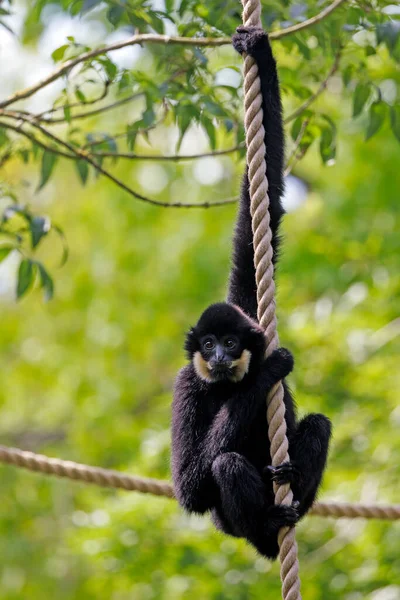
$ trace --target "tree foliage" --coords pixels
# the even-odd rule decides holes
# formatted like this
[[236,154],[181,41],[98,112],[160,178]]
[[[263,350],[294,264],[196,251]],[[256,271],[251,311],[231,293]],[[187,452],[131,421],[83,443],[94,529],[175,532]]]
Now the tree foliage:
[[[218,47],[144,43],[121,61],[122,50],[106,54],[118,72],[106,62],[74,68],[48,87],[49,95],[27,98],[3,109],[18,112],[18,118],[2,115],[0,284],[1,442],[54,456],[127,471],[139,475],[169,478],[169,432],[171,392],[176,371],[184,362],[182,344],[184,333],[208,303],[224,299],[235,210],[234,204],[202,210],[169,209],[142,202],[102,173],[97,176],[99,166],[140,196],[164,203],[203,204],[236,197],[244,164],[240,59],[227,43]],[[321,500],[398,502],[400,473],[399,400],[400,206],[398,200],[400,119],[396,44],[377,36],[384,23],[398,23],[390,3],[347,3],[316,25],[274,41],[283,88],[287,129],[287,169],[307,183],[307,199],[285,216],[283,250],[277,275],[279,331],[282,344],[293,350],[297,366],[290,380],[301,414],[318,410],[333,419],[334,437]],[[270,565],[243,542],[217,534],[206,518],[187,518],[173,501],[76,484],[1,466],[2,500],[0,511],[1,596],[6,600],[61,598],[129,600],[236,600],[280,598],[279,565]],[[397,600],[400,594],[399,523],[308,518],[297,527],[303,596],[311,600]],[[161,35],[152,24],[130,26],[127,9],[150,16],[144,2],[28,2],[23,11],[3,1],[0,8],[17,12],[21,20],[0,15],[7,41],[20,40],[13,62],[22,56],[26,63],[42,49],[40,73],[17,73],[7,81],[7,62],[0,59],[0,74],[8,95],[33,85],[74,55],[139,34]],[[162,8],[178,25],[159,15],[168,35],[229,37],[241,20],[237,2],[169,2]],[[263,7],[266,27],[279,31],[316,14],[329,4],[269,2]],[[69,32],[44,45],[51,28],[62,27],[65,18]],[[80,33],[101,30],[101,38],[89,43]],[[127,7],[117,26],[118,12],[106,18],[113,6]],[[51,274],[55,279],[54,300],[44,306],[42,296],[52,296]],[[15,303],[16,289],[24,290],[23,302]],[[183,161],[182,156],[211,154],[199,159]],[[89,149],[94,165],[81,154]],[[27,123],[22,116],[42,115]]]
[[[194,0],[167,1],[161,9],[149,1],[94,0],[50,2],[39,0],[28,5],[19,34],[25,44],[35,45],[43,34],[50,16],[67,14],[94,26],[101,23],[108,37],[117,31],[122,41],[91,48],[85,40],[69,35],[50,53],[55,67],[50,74],[0,100],[0,165],[17,158],[25,164],[37,165],[39,173],[38,192],[44,188],[66,161],[74,162],[76,175],[83,185],[89,185],[95,176],[106,177],[136,200],[163,206],[199,206],[196,202],[175,202],[171,195],[162,201],[157,197],[149,198],[115,174],[121,161],[156,160],[183,161],[182,142],[190,127],[200,126],[208,140],[208,154],[231,153],[243,158],[242,85],[236,73],[240,72],[240,60],[229,47],[229,37],[240,23],[240,7],[236,0],[203,4]],[[276,51],[280,59],[280,74],[285,101],[286,119],[293,144],[288,171],[302,158],[313,144],[318,146],[323,164],[335,161],[338,145],[335,107],[324,113],[318,103],[319,96],[330,86],[337,101],[353,97],[353,118],[362,121],[367,141],[387,123],[399,139],[398,68],[400,57],[400,22],[397,7],[385,0],[349,4],[337,1],[322,7],[313,2],[267,2],[263,8],[264,25],[276,42]],[[152,140],[166,128],[176,130],[175,151],[160,156]],[[38,113],[30,108],[32,99],[55,81],[60,84]],[[137,47],[138,59],[127,69],[117,58],[122,47]],[[13,5],[5,2],[0,14],[0,26],[13,29]],[[0,227],[0,235],[18,251],[27,250],[20,238],[9,239],[9,232]],[[19,192],[17,202],[14,189],[10,199],[29,213],[23,193]],[[10,190],[2,189],[2,196],[7,199]],[[5,215],[12,206],[6,202]],[[32,243],[29,253],[39,244]]]

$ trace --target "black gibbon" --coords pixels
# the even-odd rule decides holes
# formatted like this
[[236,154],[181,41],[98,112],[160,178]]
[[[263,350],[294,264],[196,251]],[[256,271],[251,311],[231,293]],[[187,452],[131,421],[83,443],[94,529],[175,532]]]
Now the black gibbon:
[[[273,560],[278,554],[277,534],[281,527],[294,525],[312,505],[325,467],[331,430],[330,421],[323,415],[312,413],[297,423],[294,402],[287,385],[283,382],[290,461],[276,468],[271,466],[266,409],[266,397],[273,385],[287,376],[293,368],[293,358],[289,351],[281,348],[265,358],[266,344],[265,337],[257,321],[257,305],[248,175],[246,170],[243,180],[238,218],[234,237],[233,260],[229,283],[228,302],[209,306],[187,335],[185,346],[189,362],[179,373],[175,385],[172,415],[172,469],[175,494],[182,507],[187,511],[202,514],[210,510],[215,526],[227,534],[247,539],[263,555]],[[267,35],[261,29],[240,27],[232,41],[237,52],[250,54],[258,64],[263,100],[263,119],[267,157],[272,239],[275,261],[279,244],[278,229],[282,214],[284,139],[279,85],[276,67]],[[274,505],[273,481],[290,483],[294,496],[293,506]]]

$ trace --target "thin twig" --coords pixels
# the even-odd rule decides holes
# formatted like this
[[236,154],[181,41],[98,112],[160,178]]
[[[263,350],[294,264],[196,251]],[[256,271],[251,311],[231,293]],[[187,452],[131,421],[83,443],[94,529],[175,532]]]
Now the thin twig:
[[335,9],[348,0],[335,0],[334,2],[324,9],[318,14],[302,22],[292,26],[286,28],[280,31],[272,32],[269,36],[270,39],[279,39],[298,32],[319,23],[332,13]]
[[[236,152],[243,148],[245,144],[243,142],[235,146],[227,149],[225,149],[188,155],[169,155],[171,156],[144,154],[139,154],[127,152],[126,153],[94,151],[89,152],[90,156],[105,158],[116,158],[136,160],[171,161],[180,161],[189,160],[226,155]],[[32,134],[21,128],[21,126],[17,127],[0,120],[0,126],[14,131],[20,133],[45,150],[50,151],[65,158],[76,159],[73,155],[45,145]],[[93,147],[93,145],[104,143],[104,140],[98,140],[86,145],[84,148],[89,147]],[[29,113],[22,113],[22,115],[28,117]],[[32,119],[36,120],[36,115],[31,115]],[[21,113],[18,111],[19,118],[21,118]],[[140,134],[145,130],[139,130]],[[124,136],[127,134],[120,134]]]
[[305,149],[296,156],[297,150],[298,150],[310,120],[311,119],[305,119],[302,124],[298,135],[294,143],[294,147],[292,151],[287,160],[286,167],[284,173],[284,177],[287,177],[291,172],[298,161],[305,153]]
[[226,149],[207,152],[188,155],[161,155],[139,154],[128,152],[91,152],[91,155],[98,157],[108,157],[125,159],[138,160],[175,161],[192,160],[207,157],[212,157],[230,154],[236,152],[245,147],[244,142],[233,147]]
[[[139,91],[125,98],[113,102],[109,104],[90,111],[75,114],[71,116],[71,120],[81,119],[101,114],[130,102],[144,95],[144,91]],[[61,123],[66,121],[65,117],[51,118],[42,118],[45,114],[63,109],[65,107],[61,106],[45,112],[39,115],[36,115],[41,121],[47,124]],[[161,85],[168,85],[178,77],[186,72],[184,69],[179,69],[163,82]],[[74,103],[66,106],[70,108],[78,106],[82,107],[83,103]],[[84,104],[93,104],[101,100],[102,96],[93,101],[87,102]],[[142,130],[143,132],[154,127],[151,125],[150,127]],[[165,105],[165,98],[163,98],[164,107]]]
[[[207,208],[226,205],[236,203],[238,198],[231,198],[209,202],[198,203],[164,202],[145,197],[132,189],[121,180],[105,169],[96,162],[92,155],[87,152],[73,146],[60,138],[35,121],[32,117],[30,118],[17,112],[12,111],[0,110],[0,116],[7,117],[18,121],[22,120],[41,132],[44,135],[56,143],[67,149],[72,155],[65,153],[65,158],[72,158],[84,160],[92,166],[100,173],[110,180],[119,187],[138,200],[152,205],[170,208]],[[51,147],[46,149],[52,151]]]
[[324,80],[320,84],[317,90],[311,95],[296,109],[289,115],[284,119],[284,123],[287,124],[294,120],[306,110],[323,92],[326,88],[329,80],[337,71],[339,67],[341,54],[341,48],[336,54],[334,62]]
[[44,116],[52,114],[58,111],[72,108],[92,105],[97,103],[104,99],[107,96],[111,82],[112,81],[108,80],[103,83],[104,87],[103,91],[100,96],[83,102],[76,102],[59,106],[42,112],[34,116],[38,119],[48,122],[54,122],[46,117]]
[[[139,92],[130,96],[119,100],[102,107],[97,108],[90,111],[79,113],[71,115],[71,121],[84,118],[89,117],[103,113],[125,104],[135,99],[144,95],[144,92]],[[66,121],[65,117],[47,118],[43,118],[39,115],[34,117],[46,124],[62,123]],[[82,106],[82,104],[76,104],[75,106]],[[74,106],[72,103],[69,107]],[[60,109],[65,107],[59,107]]]
[[[231,37],[209,38],[191,38],[185,37],[150,34],[140,34],[110,45],[89,51],[62,64],[49,75],[32,86],[16,92],[0,103],[0,108],[4,108],[17,101],[31,96],[59,78],[73,68],[81,63],[106,53],[126,47],[144,43],[155,43],[157,44],[214,47],[231,44]],[[303,22],[284,29],[269,33],[270,40],[276,40],[291,34],[296,33],[320,22],[342,4],[346,0],[335,0],[332,4],[327,7],[317,15]]]
[[28,139],[33,143],[42,148],[43,150],[51,152],[59,156],[66,158],[75,160],[75,156],[71,154],[62,151],[57,148],[50,146],[48,146],[38,139],[31,133],[22,128],[23,124],[19,126],[15,126],[7,122],[0,121],[0,127],[16,132],[18,134],[22,135]]

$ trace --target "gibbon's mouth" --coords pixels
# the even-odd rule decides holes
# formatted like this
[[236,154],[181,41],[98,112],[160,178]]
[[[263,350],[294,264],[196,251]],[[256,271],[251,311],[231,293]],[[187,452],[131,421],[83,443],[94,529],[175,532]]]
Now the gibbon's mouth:
[[232,368],[232,363],[226,363],[215,365],[210,365],[208,362],[208,367],[211,375],[214,380],[221,380],[228,379],[234,375],[235,367]]
[[244,350],[240,358],[235,360],[217,364],[212,364],[202,357],[201,353],[198,350],[193,357],[193,362],[195,370],[198,376],[206,382],[211,383],[226,381],[237,382],[241,381],[248,371],[250,363],[251,355],[250,351]]

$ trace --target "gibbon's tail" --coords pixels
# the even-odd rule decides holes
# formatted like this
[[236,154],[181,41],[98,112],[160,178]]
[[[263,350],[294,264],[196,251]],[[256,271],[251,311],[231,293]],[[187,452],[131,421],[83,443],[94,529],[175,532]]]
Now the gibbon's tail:
[[[247,28],[239,28],[239,32],[233,39],[234,46],[240,52],[245,51],[255,59],[258,65],[263,101],[263,122],[265,133],[267,176],[269,184],[269,198],[270,224],[272,232],[273,261],[276,265],[279,246],[279,225],[284,212],[281,202],[283,191],[284,134],[283,130],[282,111],[279,83],[275,60],[272,53],[267,35],[261,29]],[[250,207],[249,182],[246,168],[242,183],[239,208],[233,242],[233,253],[227,301],[238,306],[253,319],[257,320],[257,305],[253,242]]]

